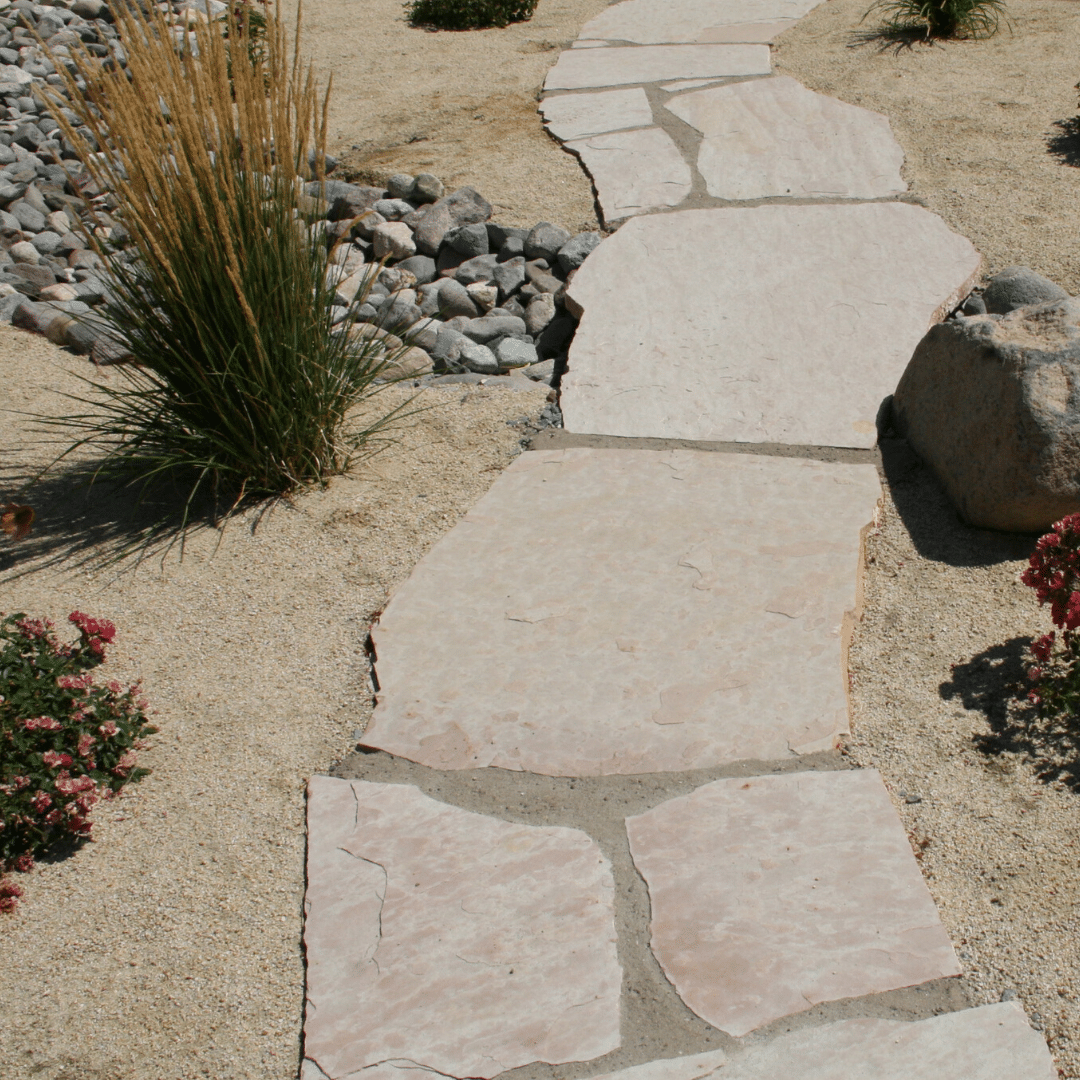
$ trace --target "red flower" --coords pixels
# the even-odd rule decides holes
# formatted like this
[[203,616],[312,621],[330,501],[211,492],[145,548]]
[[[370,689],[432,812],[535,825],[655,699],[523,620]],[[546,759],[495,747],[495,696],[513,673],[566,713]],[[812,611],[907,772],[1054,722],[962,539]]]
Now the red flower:
[[121,757],[116,766],[112,771],[114,775],[121,776],[125,775],[135,766],[136,760],[136,754],[132,751],[128,751]]
[[51,826],[54,826],[61,820],[62,814],[59,808],[55,808],[46,814],[44,819],[47,824]]
[[30,800],[30,803],[34,810],[40,814],[44,813],[52,804],[52,800],[50,796],[43,791],[38,790]]
[[84,758],[88,757],[95,742],[94,738],[88,733],[84,732],[79,739],[77,749],[79,756]]
[[112,721],[107,721],[107,722],[99,726],[98,730],[101,735],[106,738],[110,738],[118,733],[119,729],[117,725]]
[[116,627],[107,620],[93,618],[83,613],[76,611],[69,614],[69,622],[73,623],[79,630],[82,644],[98,657],[105,657],[105,646],[113,641],[116,633]]
[[55,787],[58,792],[63,795],[75,794],[92,789],[95,785],[93,779],[88,776],[83,776],[72,778],[62,771],[55,781]]
[[73,761],[72,757],[65,753],[59,753],[51,750],[43,753],[43,760],[45,764],[52,768],[57,768],[70,766]]
[[34,868],[34,860],[32,856],[28,854],[23,854],[15,858],[12,863],[13,868],[17,871],[23,873],[28,873]]
[[1031,647],[1031,651],[1036,660],[1041,663],[1045,663],[1049,661],[1056,638],[1056,633],[1052,631],[1033,641]]
[[91,687],[93,682],[92,677],[88,672],[80,676],[60,676],[57,681],[60,688],[67,689],[87,689]]

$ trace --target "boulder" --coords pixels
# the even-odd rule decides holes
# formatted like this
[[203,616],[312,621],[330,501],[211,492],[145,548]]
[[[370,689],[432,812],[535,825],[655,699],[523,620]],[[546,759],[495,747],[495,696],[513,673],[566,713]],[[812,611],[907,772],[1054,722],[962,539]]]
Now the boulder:
[[961,316],[933,327],[919,344],[892,398],[892,423],[939,478],[963,519],[972,525],[1008,531],[1042,532],[1063,515],[1080,511],[1080,301],[1069,300],[1026,306],[1005,314]]
[[480,223],[459,226],[447,233],[444,242],[449,244],[454,250],[468,258],[489,253],[488,231],[484,224]]
[[452,229],[461,225],[485,222],[491,218],[492,206],[471,188],[465,187],[428,205],[425,209],[418,211],[414,222],[417,248],[423,254],[435,256],[446,234]]
[[1065,290],[1050,280],[1024,266],[1010,266],[990,278],[981,296],[987,313],[1005,314],[1026,305],[1063,301],[1068,295]]
[[430,173],[421,173],[416,176],[409,198],[413,201],[421,204],[432,203],[443,197],[445,190],[441,181]]

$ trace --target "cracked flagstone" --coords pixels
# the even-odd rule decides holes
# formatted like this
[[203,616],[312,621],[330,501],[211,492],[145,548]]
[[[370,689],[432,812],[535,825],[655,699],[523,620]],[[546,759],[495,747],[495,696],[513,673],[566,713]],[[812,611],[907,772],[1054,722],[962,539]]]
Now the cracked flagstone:
[[744,200],[774,197],[884,198],[907,191],[900,172],[904,156],[886,117],[814,92],[789,77],[782,76],[715,87],[669,100],[665,108],[703,134],[697,164],[711,196],[728,200]]
[[[567,294],[584,312],[571,348],[560,399],[566,429],[578,433],[871,448],[876,442],[876,419],[882,400],[893,391],[915,348],[931,324],[948,314],[975,282],[981,259],[972,244],[927,210],[900,202],[685,210],[631,219],[593,251],[574,278]],[[679,288],[657,289],[656,282],[679,282]]]
[[992,1080],[1055,1080],[1057,1073],[1043,1038],[1029,1026],[1021,1008],[1013,1002],[972,1008],[913,1022],[871,1018],[850,1019],[803,1029],[726,1056],[719,1052],[656,1061],[592,1078],[596,1080],[778,1080]]
[[435,768],[458,769],[492,765],[552,775],[579,776],[705,768],[736,759],[777,758],[831,748],[847,726],[844,656],[847,612],[857,607],[862,529],[873,517],[881,488],[874,466],[691,451],[573,450],[531,452],[516,459],[470,512],[421,560],[372,630],[381,692],[363,743]]
[[[822,0],[725,0],[724,4],[713,0],[674,0],[661,4],[655,0],[625,0],[609,7],[584,25],[580,39],[599,39],[628,41],[639,44],[690,43],[732,39],[713,36],[731,28],[743,25],[780,24],[780,30],[792,24],[815,7]],[[738,37],[733,40],[750,40],[769,41],[772,37]]]
[[764,44],[700,44],[696,45],[667,45],[565,50],[546,77],[544,90],[597,88],[627,84],[641,84],[676,79],[729,77],[771,74],[770,48]]
[[632,856],[647,883],[652,906],[651,939],[652,949],[680,996],[695,1013],[730,1035],[741,1036],[767,1023],[824,1002],[882,992],[960,973],[960,968],[880,775],[874,769],[800,773],[719,780],[626,821]]
[[568,148],[579,154],[592,179],[606,225],[636,214],[678,205],[691,192],[692,172],[671,137],[659,127],[621,131],[566,143]]
[[616,956],[611,867],[595,842],[577,829],[513,824],[438,802],[410,786],[315,777],[310,781],[308,809],[308,887],[306,895],[307,1011],[304,1054],[331,1080],[363,1074],[369,1080],[387,1080],[420,1070],[455,1077],[488,1077],[537,1060],[554,1064],[593,1059],[619,1047],[621,969]]
[[644,90],[640,88],[612,90],[594,93],[563,94],[545,98],[539,107],[549,131],[560,140],[572,140],[629,128],[645,127],[653,124],[652,110]]

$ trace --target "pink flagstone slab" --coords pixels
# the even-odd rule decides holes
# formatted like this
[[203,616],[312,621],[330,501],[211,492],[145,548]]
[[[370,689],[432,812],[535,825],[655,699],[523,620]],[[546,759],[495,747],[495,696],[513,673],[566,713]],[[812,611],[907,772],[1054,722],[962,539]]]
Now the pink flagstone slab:
[[1029,1026],[1018,1004],[1004,1003],[963,1010],[913,1022],[869,1018],[845,1020],[795,1032],[749,1047],[728,1057],[703,1054],[652,1062],[593,1078],[597,1080],[781,1080],[1054,1080],[1058,1076],[1044,1039]]
[[648,885],[652,906],[652,949],[685,1004],[709,1023],[735,1036],[822,1002],[891,990],[961,973],[959,966],[879,773],[871,770],[802,773],[717,781],[626,821],[632,856]]
[[611,867],[594,841],[576,829],[512,824],[437,802],[413,787],[314,777],[308,787],[308,887],[306,895],[307,1009],[304,1046],[310,1075],[387,1080],[421,1072],[454,1077],[488,1077],[531,1062],[561,1063],[592,1059],[618,1047],[621,970],[616,954]]
[[725,77],[767,75],[772,71],[769,50],[766,44],[699,44],[695,45],[666,45],[593,49],[573,49],[564,51],[546,77],[544,86],[546,90],[596,88],[629,84],[640,84],[682,78]]
[[381,692],[364,743],[436,768],[460,769],[491,765],[552,775],[595,775],[695,769],[747,758],[779,758],[833,747],[847,725],[845,654],[849,613],[858,606],[862,529],[873,519],[881,490],[875,467],[699,451],[573,450],[529,452],[515,460],[471,511],[421,560],[372,630]]
[[886,117],[814,92],[788,76],[781,76],[716,87],[682,95],[668,102],[666,108],[704,135],[698,154],[698,168],[711,195],[730,201],[775,197],[883,198],[907,191],[900,172],[904,156]]
[[677,205],[691,192],[692,172],[671,137],[659,127],[614,132],[566,143],[567,147],[577,153],[592,178],[605,222],[610,223],[636,214]]
[[652,110],[644,90],[638,87],[590,93],[564,94],[546,98],[539,106],[549,131],[560,140],[576,139],[623,129],[650,126],[653,122]]
[[[593,251],[568,288],[570,300],[585,310],[570,351],[568,372],[562,380],[561,405],[567,430],[594,434],[867,447],[876,443],[875,419],[882,400],[893,391],[921,337],[968,293],[981,261],[973,246],[929,211],[905,203],[876,203],[686,210],[631,219]],[[679,287],[658,289],[656,282],[677,282]]]
[[712,0],[625,0],[612,5],[585,24],[579,37],[583,39],[621,40],[640,44],[689,43],[716,41],[769,41],[772,37],[716,37],[730,27],[751,24],[783,22],[789,25],[812,10],[822,0],[726,0],[722,3]]

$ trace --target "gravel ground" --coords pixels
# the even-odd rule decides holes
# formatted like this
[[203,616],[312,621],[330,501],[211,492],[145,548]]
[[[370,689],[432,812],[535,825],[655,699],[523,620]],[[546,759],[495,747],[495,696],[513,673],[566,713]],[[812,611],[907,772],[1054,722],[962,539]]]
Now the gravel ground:
[[[80,569],[65,554],[72,543],[99,536],[112,509],[105,497],[49,487],[34,501],[41,515],[33,540],[24,541],[0,588],[0,610],[24,610],[62,622],[74,607],[113,620],[120,630],[107,671],[143,678],[160,731],[140,760],[155,772],[95,815],[95,841],[76,855],[18,878],[27,891],[16,917],[0,919],[0,1076],[62,1080],[292,1078],[297,1074],[304,974],[301,949],[304,837],[304,783],[352,748],[352,731],[366,722],[370,698],[364,642],[370,619],[427,548],[475,502],[517,450],[522,431],[506,424],[541,410],[548,387],[520,393],[459,386],[425,391],[416,403],[428,409],[403,422],[396,444],[347,479],[274,510],[253,529],[250,517],[228,527],[215,553],[216,534],[195,535],[183,558],[150,559],[127,571]],[[38,385],[74,391],[90,365],[18,330],[1,327],[0,381],[10,408],[42,412],[58,406]],[[40,450],[14,455],[21,426],[10,421],[0,434],[0,492],[42,456]],[[388,404],[408,397],[408,390],[387,391]]]
[[968,994],[978,1004],[1019,997],[1034,1024],[1044,1031],[1064,1077],[1080,1077],[1080,881],[1077,830],[1080,729],[1048,733],[1017,699],[1024,645],[1050,627],[1049,617],[1019,580],[1034,539],[968,528],[959,521],[938,484],[902,441],[884,443],[888,490],[880,527],[868,538],[865,612],[851,650],[854,715],[847,751],[857,764],[880,768],[911,837],[912,844],[962,962]]

